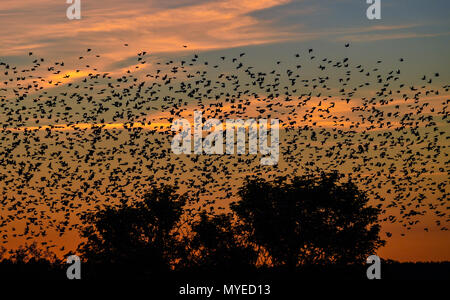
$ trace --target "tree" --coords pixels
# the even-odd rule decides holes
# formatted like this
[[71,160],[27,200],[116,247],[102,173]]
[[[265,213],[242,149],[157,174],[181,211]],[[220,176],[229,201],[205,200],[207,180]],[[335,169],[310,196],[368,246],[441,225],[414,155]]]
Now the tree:
[[340,184],[341,175],[334,173],[327,174],[323,173],[319,176],[303,176],[293,178],[290,182],[282,176],[271,182],[256,178],[248,178],[244,185],[239,191],[241,201],[230,204],[232,209],[245,225],[252,242],[265,248],[270,255],[272,262],[275,266],[286,266],[293,269],[300,264],[320,264],[337,263],[335,264],[361,263],[379,247],[385,243],[379,237],[380,226],[378,222],[379,209],[367,205],[368,197],[350,180]]
[[149,192],[145,195],[143,201],[128,205],[123,203],[118,207],[108,207],[93,214],[84,215],[83,222],[87,225],[83,229],[81,235],[88,240],[79,246],[79,250],[83,258],[91,264],[110,266],[118,272],[113,272],[115,276],[120,272],[127,276],[132,272],[136,276],[146,276],[155,272],[168,271],[174,260],[174,255],[180,247],[176,237],[177,233],[177,226],[183,212],[183,208],[186,203],[186,197],[178,195],[172,186],[163,186],[159,187],[153,186]]

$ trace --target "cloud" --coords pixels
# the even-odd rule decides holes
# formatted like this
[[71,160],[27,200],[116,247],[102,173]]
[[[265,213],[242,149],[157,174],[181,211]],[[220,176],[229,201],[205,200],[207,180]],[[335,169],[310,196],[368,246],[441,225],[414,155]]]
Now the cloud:
[[[188,49],[205,50],[269,43],[292,39],[292,33],[281,31],[271,25],[269,21],[259,20],[249,15],[253,11],[269,8],[287,3],[291,0],[274,0],[252,1],[248,0],[202,1],[171,1],[169,5],[154,1],[144,3],[140,1],[98,1],[94,3],[82,1],[82,19],[69,21],[64,14],[68,5],[61,1],[48,0],[37,3],[33,1],[14,1],[4,0],[0,5],[0,14],[2,18],[0,30],[3,39],[0,50],[5,55],[17,55],[26,50],[37,49],[43,52],[70,52],[81,47],[101,49],[105,56],[118,60],[128,57],[140,50],[147,49],[153,52],[168,52],[185,50],[182,45],[188,44]],[[119,47],[128,42],[129,47]]]
[[1,0],[0,5],[0,32],[2,39],[0,50],[1,56],[24,56],[31,50],[41,57],[75,58],[87,48],[93,48],[92,53],[101,54],[102,58],[96,66],[101,70],[111,72],[132,65],[137,53],[145,50],[151,54],[175,54],[187,55],[193,52],[216,50],[277,43],[319,40],[346,41],[371,41],[431,37],[449,34],[432,32],[414,32],[424,24],[400,24],[392,24],[384,23],[380,25],[363,26],[359,23],[352,23],[345,27],[324,27],[317,23],[325,22],[324,17],[333,17],[326,5],[310,1],[280,0],[192,0],[150,1],[132,0],[128,1],[112,0],[82,1],[82,19],[69,21],[66,17],[66,10],[68,6],[65,1],[53,0],[32,1]]

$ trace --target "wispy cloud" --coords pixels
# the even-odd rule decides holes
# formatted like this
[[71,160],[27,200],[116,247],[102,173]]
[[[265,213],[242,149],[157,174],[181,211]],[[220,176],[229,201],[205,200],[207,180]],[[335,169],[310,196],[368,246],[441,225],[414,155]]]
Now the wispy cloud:
[[[377,24],[356,22],[325,28],[311,20],[315,18],[331,17],[332,11],[324,4],[311,1],[281,0],[190,0],[148,1],[132,0],[128,1],[112,0],[82,1],[82,19],[70,21],[66,17],[67,4],[60,0],[23,1],[9,0],[1,0],[0,5],[0,32],[2,39],[0,46],[1,56],[24,56],[29,51],[34,51],[42,57],[76,57],[87,48],[100,52],[105,59],[101,61],[105,66],[98,65],[99,69],[111,71],[108,67],[121,65],[142,50],[152,53],[192,53],[192,51],[204,51],[287,42],[321,40],[361,42],[432,37],[448,35],[448,31],[423,31],[424,23],[413,23],[409,20],[402,25],[402,20],[392,20]],[[126,42],[129,46],[123,47]]]
[[[247,0],[205,1],[194,1],[189,4],[185,1],[178,2],[169,7],[159,7],[159,3],[154,1],[145,3],[134,1],[129,2],[117,1],[98,1],[94,4],[82,2],[82,20],[67,21],[65,14],[66,5],[61,5],[61,1],[48,0],[37,3],[33,1],[5,1],[0,3],[0,13],[2,17],[0,33],[4,37],[0,50],[5,55],[14,55],[26,48],[39,48],[43,50],[56,49],[60,51],[69,51],[77,45],[95,47],[108,51],[111,57],[123,57],[137,49],[148,49],[154,52],[181,51],[184,44],[188,44],[190,48],[201,50],[259,44],[285,40],[292,38],[292,33],[282,32],[271,26],[269,21],[262,21],[250,16],[250,12],[285,4],[291,0],[274,0],[252,1]],[[130,48],[124,49],[118,48],[118,44],[130,43]],[[45,11],[45,19],[41,13]]]

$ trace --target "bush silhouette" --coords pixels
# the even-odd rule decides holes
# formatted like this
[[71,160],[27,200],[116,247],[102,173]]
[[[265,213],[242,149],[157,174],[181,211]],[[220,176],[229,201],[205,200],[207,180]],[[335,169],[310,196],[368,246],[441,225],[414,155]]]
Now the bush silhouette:
[[25,279],[29,280],[44,279],[64,279],[64,273],[55,254],[49,251],[48,249],[44,250],[38,248],[36,242],[29,245],[21,246],[17,249],[8,251],[0,246],[0,280],[6,280],[17,279],[21,280]]
[[268,182],[262,179],[248,179],[239,192],[241,200],[230,205],[232,209],[244,224],[252,243],[264,247],[270,255],[273,266],[284,266],[293,269],[299,265],[316,264],[336,264],[361,263],[379,247],[385,243],[379,237],[380,227],[377,222],[380,210],[367,205],[368,199],[365,193],[361,192],[351,181],[340,183],[341,176],[335,173],[318,176],[305,176],[293,178],[290,182],[285,178],[281,177],[273,182]]

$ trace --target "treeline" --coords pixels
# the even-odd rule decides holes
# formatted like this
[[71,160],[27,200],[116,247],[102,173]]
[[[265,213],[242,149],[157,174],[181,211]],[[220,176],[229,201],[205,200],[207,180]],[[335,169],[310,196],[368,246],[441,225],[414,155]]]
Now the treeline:
[[[165,185],[152,187],[140,202],[108,207],[94,213],[84,215],[81,235],[84,241],[76,250],[82,261],[82,278],[89,279],[124,278],[128,279],[173,278],[239,278],[239,276],[253,278],[286,278],[295,274],[295,278],[358,278],[365,279],[365,259],[386,243],[380,238],[379,209],[368,205],[368,196],[349,180],[345,181],[335,172],[316,176],[311,175],[291,178],[281,177],[269,182],[260,178],[248,178],[238,192],[240,200],[231,204],[227,213],[215,213],[214,209],[196,212],[189,207],[189,197],[178,193],[175,187]],[[20,249],[7,256],[2,253],[0,272],[2,276],[20,276],[65,279],[65,262],[59,262],[54,254],[41,251],[33,246]],[[395,262],[388,262],[391,267]]]

